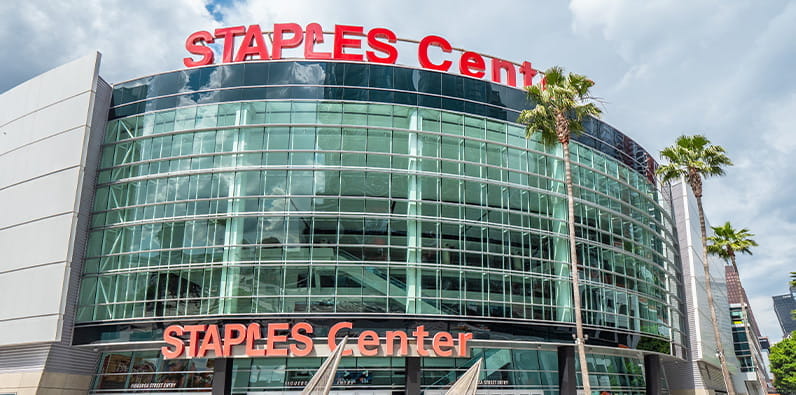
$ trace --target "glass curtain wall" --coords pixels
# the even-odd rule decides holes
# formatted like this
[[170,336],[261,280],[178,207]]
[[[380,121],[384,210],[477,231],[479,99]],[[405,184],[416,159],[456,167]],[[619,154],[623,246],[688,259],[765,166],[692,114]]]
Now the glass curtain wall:
[[[516,125],[471,115],[409,106],[320,101],[260,101],[187,107],[112,120],[103,152],[78,319],[83,322],[141,318],[273,313],[396,313],[496,317],[538,321],[571,322],[566,243],[566,208],[559,153],[523,136],[525,131]],[[664,214],[656,201],[654,187],[642,176],[600,152],[576,143],[573,148],[577,231],[585,285],[583,291],[588,325],[623,329],[668,338],[671,326],[667,284],[671,261]]]

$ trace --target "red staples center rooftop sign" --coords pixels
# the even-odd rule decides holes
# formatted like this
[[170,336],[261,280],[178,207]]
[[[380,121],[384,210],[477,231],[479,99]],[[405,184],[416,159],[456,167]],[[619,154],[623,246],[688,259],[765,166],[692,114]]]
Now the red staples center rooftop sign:
[[[310,323],[300,322],[291,326],[289,323],[269,323],[264,329],[259,323],[215,325],[171,325],[164,330],[163,339],[167,346],[160,348],[164,359],[189,358],[253,357],[280,357],[329,356],[338,346],[337,336],[341,330],[354,328],[352,322],[340,322],[329,328],[328,337],[325,342],[317,344],[312,336],[314,329]],[[350,338],[343,353],[344,356],[380,356],[469,357],[468,341],[473,338],[472,333],[460,333],[456,336],[448,332],[442,331],[432,334],[421,324],[410,335],[401,330],[386,331],[383,339],[373,330],[363,330],[356,338]]]
[[[455,61],[458,65],[458,72],[463,75],[482,79],[488,75],[491,81],[516,87],[520,76],[522,86],[530,86],[538,72],[528,61],[518,64],[497,58],[453,47],[449,41],[440,36],[430,35],[419,41],[399,39],[393,31],[385,28],[373,28],[366,32],[362,26],[336,25],[333,32],[324,32],[318,23],[310,23],[304,28],[295,23],[273,24],[273,32],[264,32],[259,25],[227,27],[216,29],[213,33],[199,30],[188,37],[185,44],[187,51],[194,55],[183,59],[185,67],[195,67],[213,64],[218,56],[208,44],[216,44],[221,49],[221,63],[242,62],[248,60],[282,60],[284,50],[303,48],[303,58],[307,59],[367,62],[387,64],[396,64],[399,54],[396,43],[400,41],[417,45],[417,60],[422,68],[450,73]],[[330,48],[324,51],[315,46],[325,42],[324,34],[332,35]],[[431,52],[443,60],[432,60]],[[269,38],[267,44],[265,36]]]

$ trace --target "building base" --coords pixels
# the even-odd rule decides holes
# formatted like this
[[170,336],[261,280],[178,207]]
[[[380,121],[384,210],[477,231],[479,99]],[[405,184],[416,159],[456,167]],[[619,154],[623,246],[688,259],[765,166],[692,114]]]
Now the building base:
[[88,392],[91,384],[92,375],[81,375],[43,371],[43,369],[38,371],[32,371],[9,373],[0,373],[0,393],[10,393],[18,395],[41,395],[56,394],[73,395],[84,394]]

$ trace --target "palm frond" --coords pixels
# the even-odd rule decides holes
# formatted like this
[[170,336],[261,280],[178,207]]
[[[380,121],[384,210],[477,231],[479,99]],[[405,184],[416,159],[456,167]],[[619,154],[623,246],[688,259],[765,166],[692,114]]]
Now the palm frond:
[[732,165],[732,161],[726,156],[724,147],[712,145],[709,139],[702,135],[689,136],[683,135],[678,137],[674,145],[664,148],[661,152],[661,157],[665,159],[670,163],[657,168],[657,174],[662,177],[663,183],[688,174],[692,171],[705,178],[712,176],[719,176],[724,174],[724,167]]
[[[583,122],[590,116],[598,117],[601,113],[599,107],[590,101],[589,89],[594,85],[593,81],[581,75],[571,73],[565,74],[563,68],[555,66],[545,71],[545,85],[534,85],[526,88],[529,101],[536,105],[533,109],[523,111],[517,121],[526,125],[526,138],[539,133],[540,139],[545,145],[555,144],[564,136],[569,139],[570,134],[576,134],[583,131]],[[565,126],[567,130],[557,130],[556,117],[562,115],[567,119]]]
[[729,260],[737,253],[752,255],[751,248],[758,246],[758,243],[751,238],[755,235],[745,228],[736,231],[732,226],[730,222],[727,222],[720,226],[712,227],[714,235],[707,238],[711,243],[708,247],[708,252],[718,256],[725,260]]

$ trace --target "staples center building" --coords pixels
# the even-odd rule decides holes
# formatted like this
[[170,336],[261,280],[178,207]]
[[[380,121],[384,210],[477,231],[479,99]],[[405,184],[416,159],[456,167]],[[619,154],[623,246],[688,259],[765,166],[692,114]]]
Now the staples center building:
[[[455,48],[443,37],[429,36],[412,44],[420,66],[397,65],[405,43],[388,30],[336,25],[334,34],[324,34],[319,25],[276,24],[270,33],[256,25],[194,33],[186,41],[185,68],[110,85],[98,76],[99,55],[92,55],[52,70],[1,95],[0,200],[6,208],[0,219],[0,240],[9,260],[0,264],[0,393],[51,389],[60,393],[289,393],[301,391],[329,353],[348,336],[333,390],[361,394],[442,394],[475,360],[483,359],[479,394],[564,394],[580,386],[573,338],[574,328],[561,148],[544,146],[516,123],[520,111],[532,107],[521,87],[541,80],[529,63],[517,64]],[[624,395],[667,390],[662,362],[684,357],[680,282],[670,205],[654,181],[655,160],[630,138],[599,120],[590,119],[572,145],[576,230],[591,388]]]

